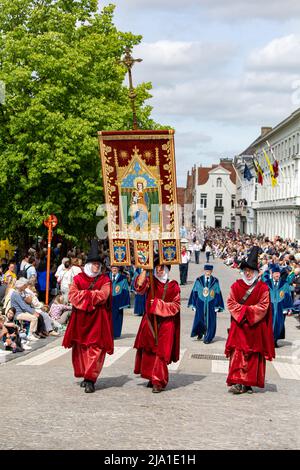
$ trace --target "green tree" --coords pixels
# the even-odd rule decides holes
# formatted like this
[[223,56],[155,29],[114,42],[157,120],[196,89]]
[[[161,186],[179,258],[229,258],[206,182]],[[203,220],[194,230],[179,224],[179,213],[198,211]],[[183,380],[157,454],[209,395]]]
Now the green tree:
[[[113,22],[114,5],[110,5],[97,14],[97,0],[0,0],[0,78],[6,85],[5,103],[0,106],[0,238],[8,237],[19,243],[26,241],[29,235],[41,234],[43,219],[51,213],[56,214],[59,220],[58,233],[75,242],[95,233],[97,205],[103,201],[102,182],[97,137],[97,130],[132,129],[132,114],[127,89],[124,85],[125,67],[117,63],[127,46],[132,47],[141,41],[141,36],[118,31]],[[150,118],[151,108],[144,103],[150,97],[151,83],[143,83],[137,87],[137,115],[140,128],[160,128]]]

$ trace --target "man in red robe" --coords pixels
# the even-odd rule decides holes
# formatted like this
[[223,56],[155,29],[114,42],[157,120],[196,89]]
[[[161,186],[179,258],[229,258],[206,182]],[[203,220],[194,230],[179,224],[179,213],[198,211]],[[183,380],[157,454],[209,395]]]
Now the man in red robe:
[[84,377],[80,387],[84,387],[86,393],[93,393],[95,389],[94,385],[102,369],[104,362],[106,353],[113,354],[113,338],[112,315],[111,305],[112,303],[112,290],[111,281],[108,275],[101,273],[100,256],[98,252],[98,244],[96,240],[93,240],[90,252],[83,272],[75,276],[69,292],[69,300],[73,307],[71,316],[64,336],[63,345],[66,348],[72,348],[72,359],[75,377]]
[[137,349],[134,372],[149,380],[148,387],[151,387],[153,393],[159,393],[165,388],[168,382],[168,364],[179,361],[180,347],[180,289],[177,281],[169,281],[169,276],[170,266],[161,266],[157,258],[154,263],[153,294],[151,289],[149,279],[146,275],[146,271],[142,271],[135,281],[135,289],[136,293],[142,295],[146,294],[146,304],[145,313],[142,319],[137,335],[134,346]]
[[232,387],[228,390],[234,394],[247,393],[253,393],[252,386],[263,388],[265,381],[266,360],[272,360],[275,356],[269,289],[265,283],[259,280],[258,275],[258,257],[259,247],[254,246],[251,251],[247,259],[242,261],[240,268],[241,270],[242,279],[237,280],[232,286],[227,303],[228,308],[231,314],[231,324],[225,350],[226,356],[230,358],[229,369],[229,373],[227,379],[227,384]]

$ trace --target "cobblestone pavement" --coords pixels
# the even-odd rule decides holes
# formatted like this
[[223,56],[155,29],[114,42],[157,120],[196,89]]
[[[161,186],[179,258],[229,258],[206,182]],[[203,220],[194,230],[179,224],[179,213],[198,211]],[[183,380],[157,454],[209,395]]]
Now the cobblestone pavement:
[[[128,310],[124,318],[123,338],[115,342],[116,352],[106,362],[94,394],[85,394],[79,386],[79,380],[73,377],[70,352],[61,348],[61,337],[38,350],[0,365],[0,397],[9,426],[2,426],[3,431],[0,435],[0,449],[143,449],[147,450],[186,449],[300,449],[299,411],[300,407],[300,334],[295,318],[287,317],[286,340],[279,342],[276,361],[267,364],[266,390],[256,389],[253,395],[234,396],[228,393],[225,381],[228,363],[223,356],[227,328],[229,324],[229,313],[218,313],[217,336],[212,344],[207,345],[189,337],[194,313],[185,307],[194,280],[204,262],[202,253],[201,265],[189,264],[189,284],[182,289],[182,327],[181,342],[182,356],[180,362],[170,367],[170,381],[166,390],[160,394],[153,394],[145,387],[146,381],[133,375],[134,353],[132,346],[140,320]],[[238,273],[215,260],[215,275],[219,278],[225,299]],[[171,276],[178,279],[178,267],[172,267]],[[200,354],[200,359],[193,358],[192,354]]]

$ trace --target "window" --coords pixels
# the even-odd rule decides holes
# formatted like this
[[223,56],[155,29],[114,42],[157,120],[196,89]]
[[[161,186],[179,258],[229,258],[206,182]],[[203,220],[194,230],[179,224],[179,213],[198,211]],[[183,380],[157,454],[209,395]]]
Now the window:
[[205,209],[206,207],[207,209],[207,194],[201,194],[200,197],[200,207]]
[[215,228],[222,228],[222,217],[216,216],[215,219]]
[[222,178],[218,177],[217,180],[217,187],[222,187]]
[[204,222],[204,227],[206,227],[207,216],[204,216],[203,220]]
[[222,194],[216,194],[216,207],[221,207],[223,206],[222,201]]
[[234,195],[232,195],[231,200],[231,208],[234,209],[235,207],[235,200],[236,196]]

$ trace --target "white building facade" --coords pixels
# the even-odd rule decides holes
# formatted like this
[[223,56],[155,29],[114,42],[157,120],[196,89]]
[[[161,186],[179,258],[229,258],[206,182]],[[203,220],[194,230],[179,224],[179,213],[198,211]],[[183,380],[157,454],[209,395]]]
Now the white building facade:
[[[241,172],[242,187],[239,193],[244,194],[254,220],[253,227],[254,233],[263,234],[271,238],[278,237],[300,240],[300,117],[300,108],[274,128],[262,128],[261,136],[252,143],[239,157],[241,161],[250,154],[256,154],[260,165],[264,172],[263,186],[251,180],[250,185],[243,177]],[[269,143],[279,164],[279,175],[277,179],[278,185],[272,188],[269,168],[262,151],[266,150],[273,164],[274,159],[268,147],[267,141]],[[247,233],[251,233],[250,227],[247,227]],[[252,166],[250,171],[255,174]],[[244,167],[242,162],[240,168]]]
[[231,159],[221,159],[219,164],[208,167],[198,167],[196,170],[196,176],[194,179],[194,187],[191,193],[193,195],[192,208],[192,217],[191,224],[202,230],[206,227],[234,228],[235,224],[236,177],[236,174]]

